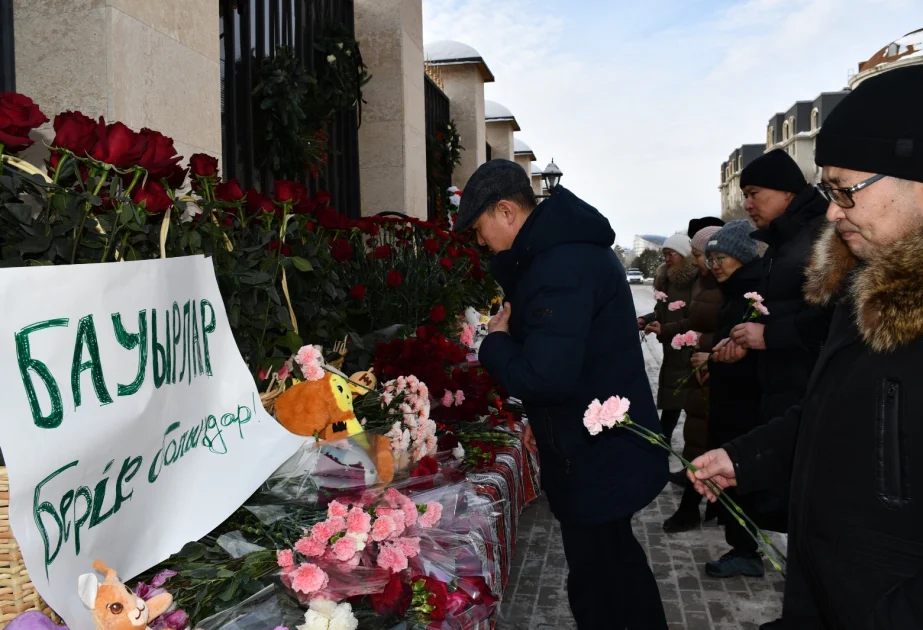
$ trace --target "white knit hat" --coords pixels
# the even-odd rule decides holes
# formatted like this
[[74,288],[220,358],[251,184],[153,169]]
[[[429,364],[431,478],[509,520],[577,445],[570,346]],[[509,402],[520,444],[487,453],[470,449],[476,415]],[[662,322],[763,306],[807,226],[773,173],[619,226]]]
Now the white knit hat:
[[670,249],[678,253],[683,257],[687,257],[691,255],[691,240],[687,235],[680,233],[676,233],[665,240],[662,246],[662,249]]

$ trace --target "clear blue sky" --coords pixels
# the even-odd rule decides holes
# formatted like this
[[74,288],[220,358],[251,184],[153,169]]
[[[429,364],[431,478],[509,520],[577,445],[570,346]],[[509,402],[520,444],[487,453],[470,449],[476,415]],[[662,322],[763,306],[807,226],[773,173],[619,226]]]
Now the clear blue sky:
[[923,26],[923,0],[579,0],[424,0],[424,41],[454,39],[476,47],[498,79],[486,87],[486,95],[511,109],[523,129],[518,135],[532,147],[543,167],[553,156],[566,175],[561,182],[609,216],[621,244],[629,246],[635,233],[669,234],[684,229],[690,217],[720,213],[719,166],[739,144],[764,142],[767,121],[775,112],[787,110],[796,100],[814,99],[820,92],[844,88],[848,72],[892,40]]

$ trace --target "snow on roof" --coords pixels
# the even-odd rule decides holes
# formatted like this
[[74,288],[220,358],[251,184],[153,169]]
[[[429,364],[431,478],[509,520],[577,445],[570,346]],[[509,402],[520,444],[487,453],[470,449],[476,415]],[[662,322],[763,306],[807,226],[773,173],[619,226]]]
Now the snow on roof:
[[503,122],[507,121],[511,122],[515,131],[520,131],[519,125],[511,111],[503,105],[494,101],[485,100],[485,121],[490,122]]
[[514,155],[526,155],[531,156],[532,161],[536,159],[535,155],[532,149],[523,141],[517,137],[514,137]]
[[492,82],[496,79],[478,51],[469,45],[457,41],[443,40],[424,45],[424,60],[426,64],[437,65],[457,65],[474,64],[480,66],[484,76],[485,82]]

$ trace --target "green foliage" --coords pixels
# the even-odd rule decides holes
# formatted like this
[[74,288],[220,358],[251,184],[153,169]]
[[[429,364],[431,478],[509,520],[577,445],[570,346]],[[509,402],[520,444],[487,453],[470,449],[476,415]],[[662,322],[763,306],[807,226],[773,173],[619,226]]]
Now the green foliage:
[[634,260],[634,266],[640,269],[645,278],[653,278],[658,268],[664,261],[661,250],[645,250]]

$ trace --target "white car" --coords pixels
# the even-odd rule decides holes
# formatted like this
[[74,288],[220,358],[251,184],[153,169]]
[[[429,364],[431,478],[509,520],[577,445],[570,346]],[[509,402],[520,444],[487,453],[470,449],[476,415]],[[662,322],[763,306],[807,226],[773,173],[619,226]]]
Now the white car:
[[626,275],[628,280],[630,284],[643,284],[644,280],[644,277],[640,270],[636,269],[629,269]]

